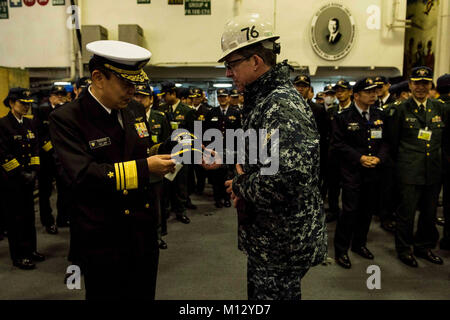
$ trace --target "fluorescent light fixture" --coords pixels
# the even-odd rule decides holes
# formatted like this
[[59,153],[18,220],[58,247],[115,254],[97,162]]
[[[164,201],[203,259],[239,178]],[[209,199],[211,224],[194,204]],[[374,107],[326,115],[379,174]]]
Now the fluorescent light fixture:
[[71,83],[69,82],[55,82],[54,85],[58,86],[58,85],[62,86],[71,85]]
[[179,88],[177,87],[182,87],[182,84],[178,83],[177,84],[176,82],[175,87]]
[[354,86],[356,83],[356,81],[351,81],[348,83],[352,86]]
[[217,88],[231,88],[232,86],[232,84],[222,83],[219,83],[212,85]]

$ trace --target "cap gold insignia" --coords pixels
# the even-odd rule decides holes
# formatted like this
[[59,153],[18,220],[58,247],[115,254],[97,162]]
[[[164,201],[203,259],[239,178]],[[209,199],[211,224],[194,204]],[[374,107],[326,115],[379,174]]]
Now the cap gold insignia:
[[366,80],[366,83],[369,84],[373,84],[373,80],[369,78],[369,79]]
[[421,69],[417,72],[421,75],[419,76],[424,76],[428,74],[426,73],[428,73],[426,69]]

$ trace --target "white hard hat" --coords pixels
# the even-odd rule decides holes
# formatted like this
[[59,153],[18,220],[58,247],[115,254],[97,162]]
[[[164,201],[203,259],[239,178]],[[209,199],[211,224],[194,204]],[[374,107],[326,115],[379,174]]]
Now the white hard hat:
[[244,47],[266,40],[270,40],[274,41],[280,37],[274,34],[273,24],[268,21],[257,13],[252,13],[235,17],[229,21],[226,25],[221,39],[222,55],[218,62],[223,62],[226,57],[233,52]]

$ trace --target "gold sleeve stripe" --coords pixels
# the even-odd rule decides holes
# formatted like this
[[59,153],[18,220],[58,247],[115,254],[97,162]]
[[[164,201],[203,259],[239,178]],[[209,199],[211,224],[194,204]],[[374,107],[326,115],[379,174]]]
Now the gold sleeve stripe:
[[114,164],[115,168],[116,185],[116,188],[118,191],[121,190],[120,185],[120,178],[119,163],[116,163]]
[[128,189],[138,189],[138,178],[136,161],[130,161],[128,162],[114,163],[115,168],[116,184],[116,188],[118,191]]
[[30,160],[30,165],[40,165],[40,158],[38,157],[32,157]]
[[2,165],[5,170],[5,171],[9,172],[20,166],[20,163],[15,159],[12,160]]
[[121,189],[119,190],[123,190],[126,189],[127,186],[125,184],[125,174],[124,169],[122,161],[121,163],[119,163],[120,182]]
[[136,161],[131,161],[123,163],[125,175],[126,187],[128,189],[137,189],[138,187],[138,183],[137,170]]
[[53,148],[51,141],[48,142],[42,147],[44,151],[48,152],[49,151]]
[[161,143],[159,144],[157,144],[151,147],[150,150],[149,155],[152,156],[157,154],[158,152],[159,146],[160,148]]

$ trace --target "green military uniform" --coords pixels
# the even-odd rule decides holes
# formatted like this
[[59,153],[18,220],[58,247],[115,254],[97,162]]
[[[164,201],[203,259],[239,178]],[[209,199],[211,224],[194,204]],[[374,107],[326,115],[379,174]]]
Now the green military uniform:
[[194,127],[193,127],[195,119],[195,109],[185,104],[180,101],[174,112],[172,106],[165,104],[160,104],[160,110],[165,114],[170,126],[171,134],[174,130],[183,128],[188,130],[189,132],[193,132]]
[[[381,188],[379,208],[377,208],[382,228],[390,232],[395,232],[395,215],[400,205],[400,197],[396,180],[394,176],[395,170],[394,162],[392,160],[392,150],[390,150],[390,156],[384,166],[382,173],[382,182],[380,185]],[[386,125],[388,124],[398,105],[400,105],[402,101],[397,101],[386,104],[381,107],[382,112],[384,113]]]
[[[165,192],[163,181],[163,177],[151,176],[151,184],[156,195],[157,199],[159,199],[158,204],[158,210],[159,214],[158,219],[158,238],[160,249],[167,248],[164,242],[161,243],[162,239],[162,235],[167,235],[167,225],[168,213],[164,204],[165,199],[164,195],[168,192]],[[156,110],[150,109],[150,114],[147,113],[147,121],[149,125],[150,131],[151,139],[154,144],[158,144],[163,142],[167,140],[170,136],[171,131],[168,122],[164,113]]]
[[164,113],[156,110],[150,109],[150,115],[148,121],[150,129],[152,134],[151,136],[153,143],[157,144],[163,142],[170,137],[171,130],[168,122]]
[[[414,246],[416,252],[422,252],[435,247],[438,236],[435,224],[438,198],[442,176],[442,143],[449,143],[443,140],[443,129],[447,125],[448,113],[445,108],[445,104],[437,100],[427,99],[422,109],[412,97],[402,103],[390,109],[389,134],[396,161],[396,175],[401,197],[401,203],[397,221],[396,242],[396,249],[399,255],[410,254],[410,247]],[[420,215],[417,233],[413,236],[415,210],[419,207],[420,200]]]
[[340,167],[338,158],[336,152],[335,148],[331,145],[332,135],[331,124],[335,117],[339,111],[339,104],[333,103],[333,105],[326,110],[328,119],[328,124],[327,124],[329,136],[326,142],[328,145],[327,158],[327,165],[328,169],[326,173],[326,181],[325,183],[328,195],[328,205],[329,207],[327,217],[327,222],[333,221],[339,214],[340,210],[339,205],[339,197],[341,192],[340,179]]
[[[183,168],[178,173],[174,181],[168,185],[171,209],[176,215],[178,220],[182,221],[184,223],[188,223],[190,222],[186,215],[186,210],[189,201],[188,184],[188,172],[189,168],[188,165],[183,165]],[[159,110],[165,114],[170,126],[170,134],[177,129],[185,129],[192,133],[194,132],[195,111],[196,110],[183,103],[179,100],[174,110],[173,106],[166,103],[160,105]],[[169,93],[174,91],[176,92],[174,84],[168,83],[161,86],[163,94]]]

